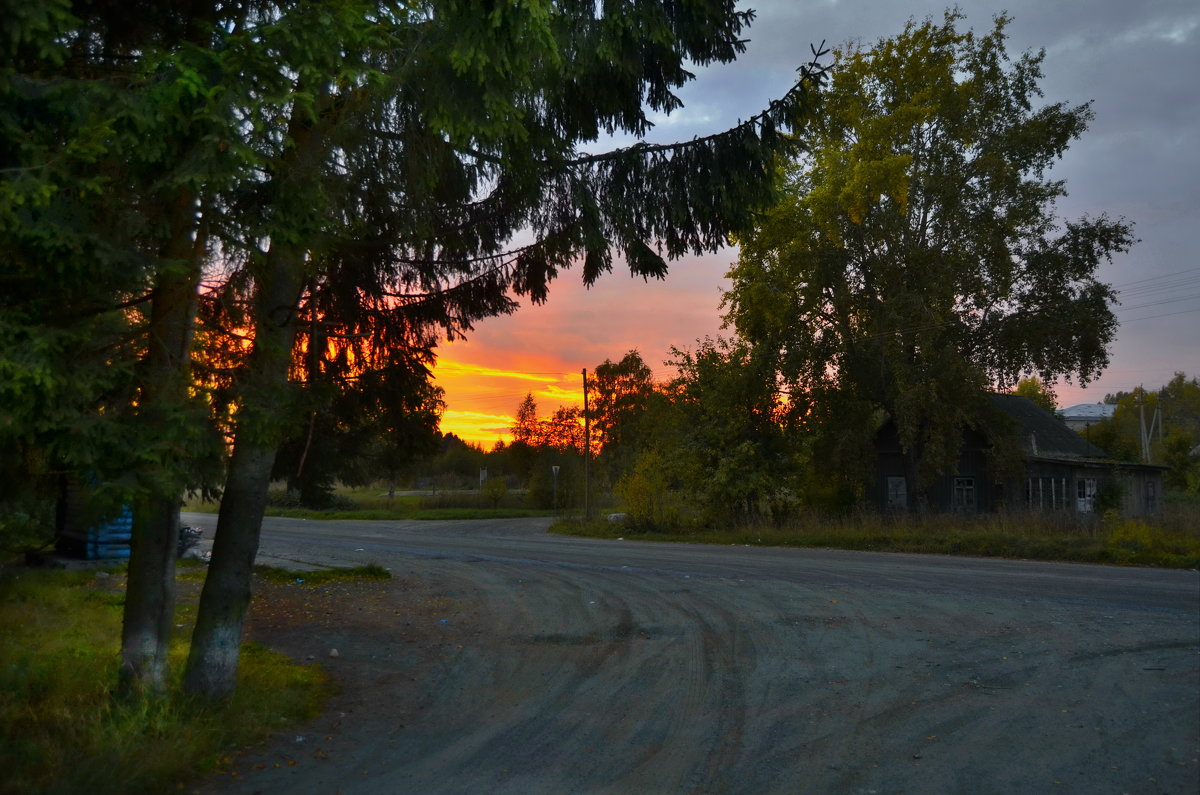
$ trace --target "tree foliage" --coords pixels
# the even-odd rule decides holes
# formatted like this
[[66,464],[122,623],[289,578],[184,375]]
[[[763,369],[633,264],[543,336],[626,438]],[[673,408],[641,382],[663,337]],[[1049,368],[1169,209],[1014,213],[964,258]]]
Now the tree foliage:
[[582,410],[571,406],[560,406],[547,417],[539,417],[537,402],[529,392],[518,407],[514,420],[512,445],[520,445],[536,450],[548,450],[566,453],[573,452],[582,455],[584,448],[584,430]]
[[274,480],[285,480],[301,505],[318,509],[329,507],[336,481],[356,487],[382,479],[394,484],[418,460],[432,454],[438,446],[437,430],[443,407],[442,390],[430,381],[428,372],[419,363],[396,361],[358,374],[335,376],[325,373],[323,381],[306,380],[300,402],[311,407],[307,421],[297,427],[298,432],[281,445],[274,464]]
[[583,475],[584,429],[582,412],[578,407],[560,406],[547,417],[539,416],[537,403],[531,392],[522,401],[517,410],[512,431],[514,440],[508,445],[498,444],[488,458],[498,465],[499,471],[511,476],[526,488],[526,497],[530,504],[538,508],[571,507],[582,503]]
[[533,447],[538,445],[540,436],[538,409],[536,401],[531,393],[527,393],[518,407],[514,420],[512,431],[514,444],[521,444]]
[[[302,473],[314,447],[351,431],[353,412],[419,437],[427,433],[438,396],[426,385],[436,340],[465,333],[480,319],[514,310],[519,297],[545,301],[551,279],[578,261],[589,284],[621,258],[635,275],[661,277],[669,259],[715,248],[772,198],[772,176],[790,128],[806,113],[822,67],[805,66],[795,87],[763,112],[723,133],[678,144],[638,144],[611,152],[586,152],[601,133],[646,134],[651,113],[679,108],[675,91],[693,77],[686,67],[730,62],[745,48],[742,33],[753,17],[732,2],[535,2],[506,5],[438,0],[402,6],[361,0],[163,4],[59,1],[8,5],[0,78],[3,185],[0,231],[7,252],[0,329],[4,435],[20,443],[20,460],[104,472],[126,471],[147,505],[137,518],[125,647],[151,649],[162,682],[171,595],[164,552],[174,529],[170,514],[217,427],[231,442],[214,558],[201,603],[184,685],[192,692],[217,697],[233,686],[248,580],[276,452],[288,440],[304,439],[284,460]],[[193,388],[190,354],[197,345],[201,376]],[[572,417],[562,416],[558,435],[568,434]]]
[[809,396],[824,428],[846,441],[843,464],[866,449],[880,410],[894,419],[910,462],[910,504],[918,505],[919,486],[956,461],[964,427],[984,422],[983,390],[1010,385],[1029,372],[1050,383],[1061,377],[1086,383],[1104,369],[1116,326],[1113,290],[1096,279],[1097,265],[1134,244],[1129,223],[1104,217],[1064,220],[1055,215],[1055,201],[1066,187],[1046,173],[1093,117],[1089,105],[1037,104],[1043,53],[1027,53],[1010,59],[1005,47],[1007,17],[999,16],[987,34],[958,30],[962,15],[951,10],[942,21],[911,22],[895,37],[837,52],[833,80],[799,134],[808,150],[785,169],[786,198],[743,237],[726,302],[728,323],[755,345],[775,352],[792,394]]
[[605,449],[621,447],[635,441],[630,437],[637,433],[632,421],[644,411],[646,402],[654,389],[653,374],[637,350],[630,350],[618,363],[608,359],[594,368],[590,391],[592,428],[598,445]]
[[1184,372],[1176,372],[1170,382],[1153,391],[1139,385],[1131,391],[1120,393],[1112,418],[1098,423],[1087,429],[1087,438],[1118,460],[1143,461],[1147,455],[1150,462],[1170,467],[1163,480],[1168,487],[1200,493],[1200,381],[1195,376],[1188,378]]
[[1053,390],[1039,378],[1033,376],[1019,380],[1011,394],[1019,395],[1029,399],[1036,405],[1051,414],[1055,413],[1057,409],[1056,397]]
[[737,339],[704,339],[692,350],[671,349],[678,374],[666,387],[677,418],[672,425],[681,436],[673,467],[685,489],[700,501],[706,521],[728,520],[750,522],[770,516],[773,509],[794,498],[792,475],[802,448],[794,434],[799,404],[783,403],[772,353]]
[[641,358],[631,351],[615,368],[610,361],[596,369],[610,367],[606,379],[619,372],[629,376],[623,388],[615,378],[612,399],[601,401],[599,415],[609,421],[609,442],[601,450],[599,459],[626,511],[640,525],[692,525],[729,522],[749,523],[779,515],[796,501],[795,481],[804,447],[796,433],[801,406],[783,399],[771,356],[739,339],[699,339],[694,349],[671,349],[676,376],[664,383],[654,383]]
[[23,491],[47,482],[97,483],[94,491],[135,507],[129,585],[122,644],[122,684],[159,689],[165,687],[169,635],[173,625],[173,558],[179,496],[185,488],[209,485],[222,447],[205,422],[204,390],[192,388],[189,370],[196,284],[211,243],[204,212],[211,198],[245,173],[244,160],[220,145],[242,127],[213,83],[221,75],[220,56],[211,47],[214,9],[198,2],[186,8],[59,1],[22,9],[5,3],[6,35],[0,67],[0,150],[3,203],[0,237],[8,256],[0,269],[7,299],[0,307],[0,335],[25,352],[11,358],[0,352],[0,370],[10,370],[0,397],[1,425],[14,436],[20,469],[13,480]]
[[121,61],[131,34],[102,28],[83,35],[66,2],[35,5],[4,4],[5,35],[0,47],[0,249],[0,429],[2,481],[26,492],[64,476],[87,473],[126,500],[135,492],[139,459],[155,457],[179,439],[158,429],[158,434],[133,423],[138,361],[147,353],[142,331],[148,316],[143,301],[165,238],[163,211],[147,201],[154,192],[168,193],[182,171],[160,147],[143,147],[143,135],[168,138],[177,128],[159,117],[180,99],[169,73],[152,81],[154,66]]

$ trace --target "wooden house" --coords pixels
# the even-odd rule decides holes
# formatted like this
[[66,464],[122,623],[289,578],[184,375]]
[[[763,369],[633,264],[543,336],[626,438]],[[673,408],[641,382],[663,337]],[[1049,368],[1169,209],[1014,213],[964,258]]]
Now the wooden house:
[[[995,416],[1004,418],[987,429],[966,429],[956,470],[942,474],[925,492],[930,510],[975,513],[1015,508],[1089,515],[1110,506],[1118,506],[1127,517],[1159,514],[1162,507],[1162,466],[1115,461],[1051,414],[1022,396],[993,394],[987,397]],[[888,420],[876,435],[876,460],[873,482],[867,485],[868,498],[883,512],[907,511],[909,494],[904,457],[895,424]],[[1006,434],[1022,452],[1023,472],[1018,476],[997,474],[993,454],[1000,434]]]

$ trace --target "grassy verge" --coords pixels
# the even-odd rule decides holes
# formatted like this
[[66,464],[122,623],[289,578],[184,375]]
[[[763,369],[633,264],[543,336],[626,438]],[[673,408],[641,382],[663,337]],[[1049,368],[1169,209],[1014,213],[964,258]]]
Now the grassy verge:
[[428,508],[415,512],[411,518],[425,520],[466,520],[516,518],[546,516],[554,516],[557,512],[550,510],[515,508],[467,508]]
[[313,509],[269,507],[266,511],[267,516],[323,521],[340,520],[383,521],[416,520],[476,520],[556,515],[554,511],[533,509],[510,508],[457,507],[425,508],[421,507],[398,509],[352,509],[318,510]]
[[771,525],[685,529],[641,529],[605,521],[563,520],[552,525],[551,532],[592,537],[734,545],[828,548],[1009,558],[1187,568],[1200,568],[1200,524],[1185,516],[1175,517],[1170,514],[1154,523],[1113,517],[1091,522],[1064,522],[1062,517],[1039,515],[995,515],[967,519],[946,516],[924,519],[889,520],[869,515],[833,518],[810,516],[782,526]]
[[311,571],[295,571],[263,566],[254,566],[254,573],[260,579],[271,582],[287,583],[302,582],[310,586],[315,586],[337,581],[372,580],[389,580],[392,576],[387,569],[375,564],[369,564],[365,566]]
[[[520,495],[510,495],[497,507],[487,506],[477,493],[444,493],[426,496],[401,495],[391,498],[379,494],[377,489],[343,489],[338,492],[339,507],[323,510],[277,504],[282,501],[282,493],[273,493],[273,503],[266,508],[266,516],[312,520],[356,520],[379,521],[422,520],[471,520],[513,518],[555,515],[555,511],[537,509],[524,506]],[[184,511],[215,513],[219,511],[219,503],[197,500],[185,502]]]
[[[125,577],[122,572],[0,569],[0,718],[0,768],[5,792],[72,793],[147,793],[173,790],[183,780],[228,765],[231,754],[295,723],[314,717],[332,687],[320,667],[299,665],[261,646],[246,643],[242,652],[238,688],[231,700],[219,705],[201,704],[178,695],[118,700],[110,695],[116,681]],[[181,672],[199,587],[198,570],[183,568],[179,582],[179,640],[172,648],[172,671]]]

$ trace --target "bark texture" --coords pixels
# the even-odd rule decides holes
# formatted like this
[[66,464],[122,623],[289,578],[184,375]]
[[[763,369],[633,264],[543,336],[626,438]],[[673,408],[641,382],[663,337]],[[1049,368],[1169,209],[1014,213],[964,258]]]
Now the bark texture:
[[128,571],[126,602],[123,616],[120,679],[120,691],[127,694],[144,691],[163,692],[167,686],[169,645],[174,619],[175,589],[175,558],[179,503],[176,499],[153,497],[135,506],[131,556]]
[[227,696],[235,687],[243,623],[251,595],[250,583],[279,435],[277,414],[279,398],[286,393],[291,353],[295,337],[294,308],[304,284],[304,252],[282,245],[269,251],[260,283],[253,350],[244,386],[233,454],[228,469],[209,570],[201,596],[184,681],[185,692],[210,699]]
[[146,496],[135,505],[125,609],[123,615],[119,690],[123,693],[164,690],[167,682],[169,645],[174,622],[175,568],[179,528],[178,517],[186,461],[179,460],[186,449],[186,419],[181,416],[186,407],[191,378],[190,358],[204,241],[195,231],[195,196],[189,191],[180,191],[172,207],[172,233],[163,251],[163,264],[156,273],[148,334],[148,348],[140,373],[139,416],[148,432],[147,440],[157,463],[153,471],[138,472]]

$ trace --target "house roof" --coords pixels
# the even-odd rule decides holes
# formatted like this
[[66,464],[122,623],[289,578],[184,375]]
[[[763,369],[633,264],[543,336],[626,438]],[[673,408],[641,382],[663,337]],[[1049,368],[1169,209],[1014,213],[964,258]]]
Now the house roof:
[[1116,404],[1094,403],[1085,403],[1068,407],[1057,412],[1060,416],[1066,419],[1085,420],[1093,420],[1098,421],[1112,418],[1116,408]]
[[1108,457],[1105,452],[1068,427],[1053,415],[1023,396],[1003,394],[990,394],[988,398],[990,405],[1016,421],[1025,451],[1033,456],[1064,459],[1103,459]]

